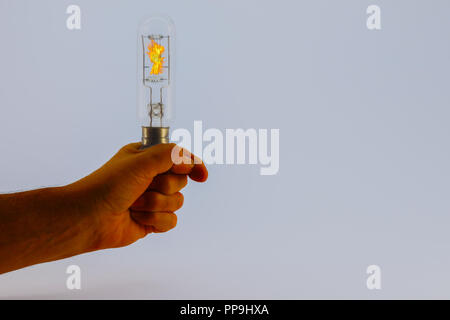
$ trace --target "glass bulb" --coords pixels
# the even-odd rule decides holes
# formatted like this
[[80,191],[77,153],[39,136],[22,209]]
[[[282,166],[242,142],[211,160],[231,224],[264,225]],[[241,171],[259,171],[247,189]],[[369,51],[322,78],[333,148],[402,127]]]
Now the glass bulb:
[[142,146],[145,148],[160,143],[167,143],[169,139],[169,132],[170,122],[173,118],[174,114],[174,50],[175,30],[174,25],[170,18],[162,16],[153,16],[143,20],[139,25],[138,32],[138,46],[137,55],[138,66],[137,99],[139,120],[142,127]]

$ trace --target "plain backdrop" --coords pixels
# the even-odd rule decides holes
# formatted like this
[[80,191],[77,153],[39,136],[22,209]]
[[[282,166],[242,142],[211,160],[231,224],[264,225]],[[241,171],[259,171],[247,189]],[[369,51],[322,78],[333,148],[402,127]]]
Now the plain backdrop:
[[[176,117],[173,127],[192,129],[194,120],[202,120],[204,128],[280,128],[280,170],[276,176],[261,176],[257,165],[211,165],[207,184],[188,184],[177,228],[165,234],[151,235],[129,247],[92,253],[0,275],[0,298],[132,298],[136,299],[207,298],[293,299],[304,298],[450,298],[450,196],[449,144],[450,2],[443,0],[428,1],[344,0],[273,1],[249,0],[132,1],[0,0],[0,192],[7,192],[67,184],[88,174],[108,160],[122,145],[141,139],[136,113],[136,31],[138,21],[147,14],[163,13],[172,17],[177,28]],[[72,3],[81,6],[82,30],[70,32],[66,27],[66,7]],[[370,32],[366,26],[366,8],[373,3],[381,7],[382,30]],[[82,269],[82,290],[66,290],[66,268],[75,263]],[[382,290],[366,289],[366,267],[373,264],[381,266]]]

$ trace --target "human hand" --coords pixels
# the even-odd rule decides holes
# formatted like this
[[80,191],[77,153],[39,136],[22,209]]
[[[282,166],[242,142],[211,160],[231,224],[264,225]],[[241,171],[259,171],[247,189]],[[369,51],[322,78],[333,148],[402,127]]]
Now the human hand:
[[105,164],[100,168],[88,176],[72,184],[67,186],[68,191],[75,196],[78,210],[89,216],[91,232],[94,236],[93,250],[125,246],[134,242],[150,233],[165,232],[175,227],[177,222],[177,217],[174,212],[182,207],[183,201],[183,196],[179,191],[186,186],[188,175],[193,181],[205,182],[209,173],[203,163],[194,163],[194,156],[183,149],[183,163],[174,165],[171,155],[173,149],[179,153],[182,149],[174,144],[160,144],[144,150],[139,149],[141,143],[132,143],[124,147]]

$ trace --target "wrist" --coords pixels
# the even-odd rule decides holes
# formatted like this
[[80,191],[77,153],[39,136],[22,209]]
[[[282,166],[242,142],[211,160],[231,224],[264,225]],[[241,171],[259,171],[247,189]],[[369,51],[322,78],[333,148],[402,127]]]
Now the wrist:
[[84,213],[78,207],[76,194],[66,187],[53,187],[12,194],[5,194],[0,196],[0,273],[6,272],[36,264],[60,259],[91,251],[93,247],[93,230],[90,216]]
[[72,230],[73,238],[73,249],[78,252],[72,252],[71,255],[75,255],[98,250],[97,245],[98,241],[97,238],[98,220],[95,213],[95,204],[88,201],[89,197],[85,190],[79,190],[71,185],[57,188],[54,192],[56,196],[61,202],[59,206],[63,208],[67,207],[67,216],[71,219],[70,229]]

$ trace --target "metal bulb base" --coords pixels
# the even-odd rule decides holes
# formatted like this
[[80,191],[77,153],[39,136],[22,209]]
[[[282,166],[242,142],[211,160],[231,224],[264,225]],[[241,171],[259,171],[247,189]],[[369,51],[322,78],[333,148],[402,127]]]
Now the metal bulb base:
[[142,144],[141,149],[144,149],[158,144],[165,143],[169,143],[169,127],[147,127],[143,126],[142,129]]

